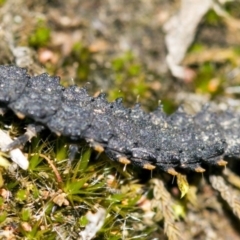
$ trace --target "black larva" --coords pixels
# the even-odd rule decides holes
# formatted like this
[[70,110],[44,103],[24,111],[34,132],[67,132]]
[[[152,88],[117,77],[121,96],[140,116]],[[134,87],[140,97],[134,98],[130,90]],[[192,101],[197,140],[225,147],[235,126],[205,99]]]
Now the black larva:
[[123,107],[121,98],[109,103],[106,99],[104,94],[94,97],[89,96],[85,88],[80,88],[76,86],[65,88],[60,85],[58,77],[52,77],[46,74],[30,77],[25,70],[14,66],[0,66],[0,105],[2,113],[10,109],[20,117],[29,117],[36,122],[35,130],[40,131],[44,125],[57,134],[66,136],[72,141],[85,140],[98,151],[104,151],[112,159],[127,164],[131,163],[151,170],[155,167],[175,175],[177,169],[184,169],[203,172],[202,164],[215,165],[226,165],[224,159],[239,158],[240,154],[240,115],[231,111],[215,113],[206,108],[194,116],[190,116],[180,109],[171,116],[166,116],[163,112],[161,106],[152,113],[144,113],[138,104],[131,109]]

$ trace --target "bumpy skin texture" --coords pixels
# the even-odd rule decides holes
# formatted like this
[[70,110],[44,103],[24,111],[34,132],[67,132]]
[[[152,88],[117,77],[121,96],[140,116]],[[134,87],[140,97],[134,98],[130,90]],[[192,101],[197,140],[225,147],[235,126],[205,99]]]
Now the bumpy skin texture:
[[[59,77],[49,77],[46,73],[38,76],[30,78],[27,83],[27,84],[22,92],[22,94],[17,97],[14,101],[10,101],[8,107],[19,113],[32,118],[37,121],[44,123],[48,122],[51,117],[55,114],[61,105],[61,100],[63,88],[59,84]],[[17,79],[15,83],[18,83]]]
[[24,69],[19,68],[14,66],[10,66],[8,67],[1,67],[0,70],[1,70],[0,77],[0,102],[5,104],[9,103],[17,99],[22,93],[28,82],[30,77],[27,75],[27,71]]
[[215,113],[206,108],[194,116],[187,115],[181,108],[169,117],[163,113],[161,106],[152,113],[144,113],[138,104],[131,109],[123,107],[121,98],[109,103],[106,99],[104,94],[94,97],[89,96],[86,89],[75,86],[64,88],[59,84],[59,78],[44,74],[34,77],[28,76],[25,70],[14,66],[0,66],[0,107],[10,109],[19,115],[24,115],[45,126],[55,133],[66,136],[73,141],[85,140],[95,147],[101,147],[111,159],[122,162],[126,164],[131,163],[149,169],[157,167],[165,171],[172,169],[183,169],[199,171],[202,164],[217,165],[221,159],[240,158],[240,115],[231,111]]

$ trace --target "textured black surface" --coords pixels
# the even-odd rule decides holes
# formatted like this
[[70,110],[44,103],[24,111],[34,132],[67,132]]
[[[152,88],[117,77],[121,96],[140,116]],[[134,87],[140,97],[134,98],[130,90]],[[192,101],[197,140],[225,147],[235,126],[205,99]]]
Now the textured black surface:
[[[55,114],[61,104],[62,93],[63,87],[59,85],[59,77],[51,77],[46,74],[42,74],[35,77],[30,78],[24,90],[21,95],[19,95],[15,101],[10,101],[9,107],[16,112],[32,118],[37,121],[43,122],[47,122],[50,117]],[[18,78],[15,82],[17,83]]]
[[2,106],[6,106],[6,104],[15,100],[21,95],[27,84],[30,78],[27,74],[27,70],[23,69],[13,66],[0,66],[0,101]]
[[198,171],[203,164],[218,165],[221,159],[240,158],[240,115],[230,111],[214,113],[207,107],[194,116],[187,115],[180,107],[172,116],[166,116],[161,107],[151,113],[145,113],[138,104],[131,109],[123,107],[121,98],[109,103],[106,99],[104,94],[94,97],[89,96],[86,89],[75,86],[64,88],[60,85],[58,77],[51,77],[45,74],[30,78],[23,69],[11,66],[0,66],[0,105],[11,109],[18,114],[26,116],[46,126],[53,132],[66,136],[75,141],[85,140],[95,147],[101,147],[111,159],[122,162],[126,164],[130,162],[144,168],[151,169],[155,166],[165,171],[179,168]]

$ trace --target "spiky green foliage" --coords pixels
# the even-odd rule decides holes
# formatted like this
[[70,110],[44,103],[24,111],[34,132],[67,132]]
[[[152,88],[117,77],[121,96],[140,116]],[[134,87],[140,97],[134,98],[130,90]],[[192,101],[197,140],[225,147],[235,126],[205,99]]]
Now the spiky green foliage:
[[[106,209],[106,215],[103,226],[97,235],[97,239],[109,239],[113,240],[128,239],[145,239],[150,234],[154,232],[158,229],[157,225],[146,225],[142,216],[145,208],[141,208],[141,204],[149,201],[147,197],[143,198],[144,192],[147,193],[151,188],[144,190],[141,184],[134,180],[133,169],[129,167],[125,169],[123,165],[111,161],[103,154],[100,155],[93,151],[84,143],[80,144],[80,150],[76,159],[70,163],[68,159],[68,141],[64,138],[57,138],[47,131],[37,137],[24,147],[23,151],[27,154],[29,162],[29,169],[26,171],[20,169],[6,168],[1,168],[2,184],[0,190],[0,233],[4,236],[10,235],[17,238],[24,239],[59,239],[63,238],[68,239],[77,239],[80,232],[84,230],[88,223],[86,215],[89,210],[95,212],[100,208]],[[11,124],[7,127],[10,133],[13,137],[22,133],[22,125],[19,125],[19,121],[11,116]],[[5,126],[9,119],[1,118],[1,127]]]

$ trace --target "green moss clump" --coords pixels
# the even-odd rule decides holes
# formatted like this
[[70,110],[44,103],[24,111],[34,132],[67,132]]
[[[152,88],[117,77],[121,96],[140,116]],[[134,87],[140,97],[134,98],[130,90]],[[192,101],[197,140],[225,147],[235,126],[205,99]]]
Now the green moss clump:
[[37,24],[36,28],[33,33],[29,36],[29,45],[35,48],[38,48],[46,46],[49,43],[50,39],[51,31],[50,29],[43,20],[39,20],[38,24]]

